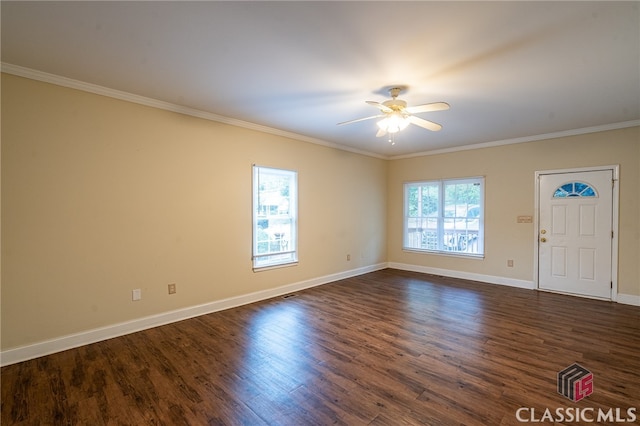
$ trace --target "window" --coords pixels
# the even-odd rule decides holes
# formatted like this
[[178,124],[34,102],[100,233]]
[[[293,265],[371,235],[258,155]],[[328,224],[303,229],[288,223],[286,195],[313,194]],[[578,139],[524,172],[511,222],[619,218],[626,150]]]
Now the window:
[[254,269],[297,263],[297,173],[292,171],[265,167],[253,166],[253,252],[252,256]]
[[473,178],[405,183],[404,188],[404,234],[403,249],[447,253],[452,253],[479,258],[484,252],[483,206],[484,178]]
[[585,183],[581,182],[571,182],[558,187],[555,191],[553,196],[554,198],[577,197],[597,197],[596,191],[592,187]]

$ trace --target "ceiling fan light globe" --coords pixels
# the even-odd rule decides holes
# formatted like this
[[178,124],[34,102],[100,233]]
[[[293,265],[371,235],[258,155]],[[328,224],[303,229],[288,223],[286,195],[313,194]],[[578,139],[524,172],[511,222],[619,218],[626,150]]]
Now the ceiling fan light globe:
[[402,130],[408,126],[409,120],[405,117],[400,114],[395,113],[389,115],[377,123],[378,127],[384,130],[388,133],[396,133]]

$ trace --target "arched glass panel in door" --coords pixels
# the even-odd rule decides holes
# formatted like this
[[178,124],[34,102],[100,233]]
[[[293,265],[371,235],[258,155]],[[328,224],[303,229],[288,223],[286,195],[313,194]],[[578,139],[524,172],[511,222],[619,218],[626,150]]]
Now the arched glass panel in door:
[[556,189],[553,195],[554,198],[579,197],[597,197],[597,193],[593,187],[586,183],[577,181],[573,181],[562,185]]

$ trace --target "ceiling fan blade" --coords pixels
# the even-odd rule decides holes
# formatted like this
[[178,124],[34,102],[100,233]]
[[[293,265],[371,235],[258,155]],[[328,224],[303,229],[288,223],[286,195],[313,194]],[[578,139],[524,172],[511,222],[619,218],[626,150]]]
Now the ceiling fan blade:
[[410,113],[418,113],[436,111],[448,110],[450,106],[444,102],[435,102],[437,103],[432,103],[421,105],[409,107],[405,108],[406,111]]
[[376,132],[376,137],[381,137],[385,135],[387,134],[385,133],[387,133],[385,129],[379,129],[377,133]]
[[417,117],[413,116],[409,116],[408,119],[411,123],[432,131],[438,131],[442,129],[442,125]]
[[342,125],[351,124],[357,122],[371,119],[384,117],[384,115],[374,115],[376,116],[371,116],[363,118],[347,121],[339,123],[336,124],[338,125]]
[[368,104],[376,107],[380,109],[381,111],[386,113],[393,112],[393,109],[392,109],[385,105],[379,102],[373,101],[364,101]]

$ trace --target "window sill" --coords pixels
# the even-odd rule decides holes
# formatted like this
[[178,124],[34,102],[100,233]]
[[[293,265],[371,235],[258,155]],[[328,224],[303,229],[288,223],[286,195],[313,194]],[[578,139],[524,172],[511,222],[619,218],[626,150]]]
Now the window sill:
[[468,259],[483,260],[485,258],[484,254],[476,254],[468,253],[452,252],[442,251],[426,250],[406,248],[402,248],[403,252],[412,253],[426,254],[460,258]]
[[297,266],[299,262],[297,261],[293,261],[295,262],[290,262],[279,264],[254,267],[253,268],[253,272],[260,272],[275,269],[285,268],[290,267]]

